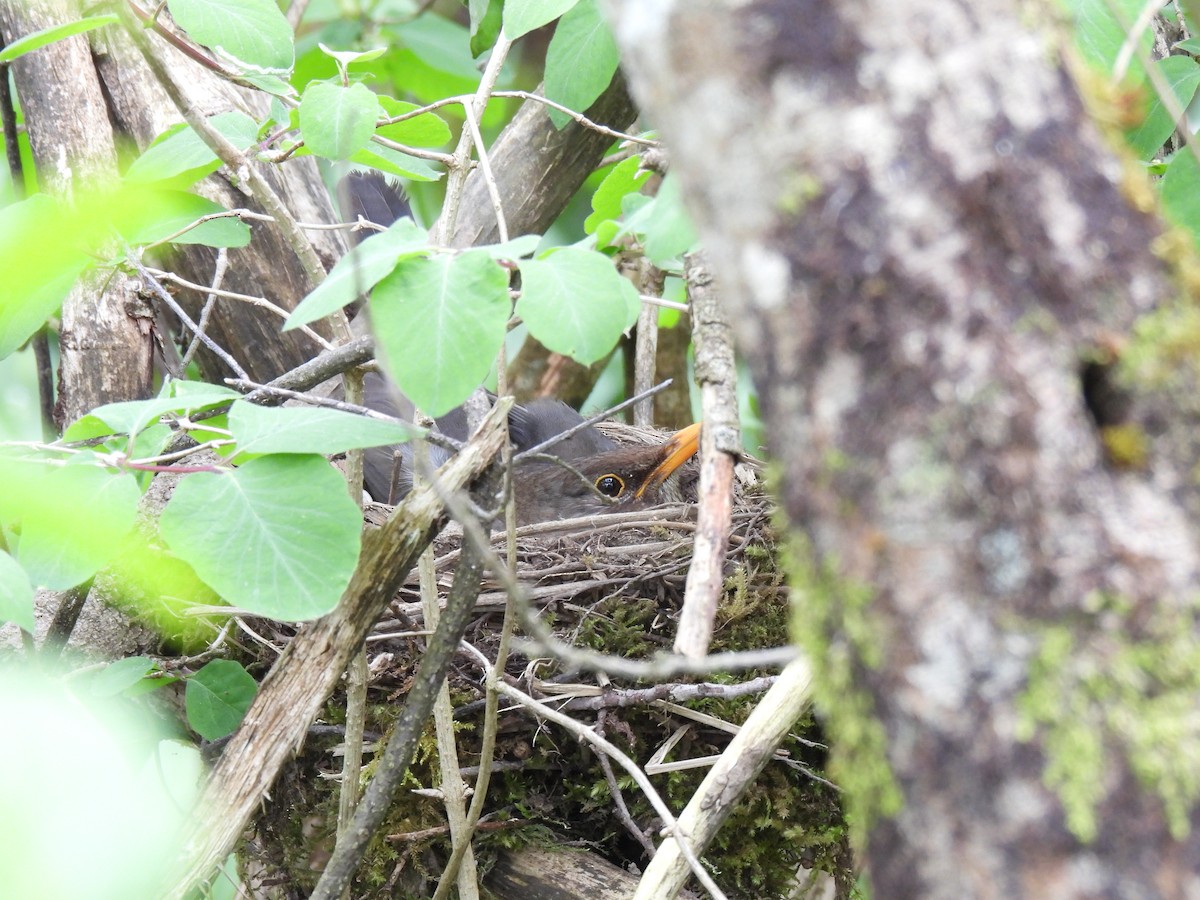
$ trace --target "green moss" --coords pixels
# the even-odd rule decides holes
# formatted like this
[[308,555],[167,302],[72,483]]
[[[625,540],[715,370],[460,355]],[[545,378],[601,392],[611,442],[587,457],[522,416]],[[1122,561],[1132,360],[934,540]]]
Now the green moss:
[[1104,795],[1105,771],[1115,764],[1127,764],[1142,785],[1160,798],[1171,834],[1179,840],[1189,833],[1189,811],[1200,798],[1200,722],[1194,709],[1200,690],[1200,648],[1194,640],[1196,608],[1160,608],[1138,638],[1125,637],[1135,629],[1131,605],[1121,598],[1097,595],[1088,599],[1091,607],[1106,619],[1106,626],[1081,641],[1079,624],[1049,626],[1041,632],[1039,650],[1031,665],[1027,689],[1021,699],[1019,733],[1025,741],[1041,737],[1046,758],[1045,783],[1061,797],[1069,828],[1083,842],[1094,840],[1098,831],[1096,809]]
[[1109,463],[1118,468],[1140,470],[1145,469],[1149,460],[1149,440],[1141,427],[1133,423],[1126,423],[1101,428],[1100,435]]
[[839,577],[831,564],[817,560],[806,538],[794,536],[786,546],[784,564],[793,592],[793,637],[808,655],[814,667],[814,697],[826,721],[832,748],[831,777],[844,791],[856,842],[865,836],[866,830],[879,816],[892,816],[902,807],[902,796],[886,756],[887,736],[875,713],[873,697],[862,686],[858,676],[864,668],[877,668],[881,662],[882,642],[871,616],[872,590]]

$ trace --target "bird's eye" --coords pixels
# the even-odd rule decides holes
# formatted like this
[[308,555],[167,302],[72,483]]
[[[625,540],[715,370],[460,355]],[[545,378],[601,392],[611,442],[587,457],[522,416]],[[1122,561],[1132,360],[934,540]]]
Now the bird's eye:
[[595,482],[596,489],[602,494],[606,496],[615,498],[620,496],[623,492],[625,487],[624,481],[618,476],[610,473],[601,476]]

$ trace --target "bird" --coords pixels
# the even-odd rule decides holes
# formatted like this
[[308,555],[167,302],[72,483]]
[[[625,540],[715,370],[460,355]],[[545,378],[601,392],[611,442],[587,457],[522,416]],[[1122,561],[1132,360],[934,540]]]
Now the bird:
[[[591,425],[581,429],[514,467],[514,492],[518,525],[637,510],[680,498],[672,477],[698,450],[700,427],[698,422],[672,434],[658,445],[620,445]],[[582,423],[584,418],[567,404],[551,399],[539,399],[513,407],[509,414],[509,437],[518,453],[532,449]],[[364,481],[367,491],[378,501],[399,501],[412,487],[413,452],[409,444],[368,449],[364,454]],[[364,401],[367,408],[411,421],[412,405],[381,374],[370,372],[364,378]],[[460,442],[468,438],[467,414],[460,406],[436,420],[437,431]],[[451,451],[430,444],[430,463],[436,467],[449,458]]]

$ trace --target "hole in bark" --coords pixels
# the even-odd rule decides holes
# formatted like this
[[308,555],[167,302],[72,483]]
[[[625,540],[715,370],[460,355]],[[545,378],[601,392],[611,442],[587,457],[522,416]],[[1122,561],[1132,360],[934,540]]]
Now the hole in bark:
[[1115,365],[1110,362],[1088,361],[1083,364],[1080,371],[1081,387],[1085,405],[1097,427],[1103,429],[1122,424],[1128,419],[1131,400],[1129,393],[1117,383]]

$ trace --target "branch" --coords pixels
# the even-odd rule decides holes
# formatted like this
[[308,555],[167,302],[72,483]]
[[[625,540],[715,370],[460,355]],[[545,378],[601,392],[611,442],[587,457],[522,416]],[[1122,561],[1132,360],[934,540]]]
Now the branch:
[[736,387],[736,367],[731,329],[721,306],[709,272],[698,253],[685,256],[685,276],[692,307],[693,334],[695,345],[695,378],[701,389],[702,416],[700,485],[696,536],[674,648],[684,656],[701,657],[707,652],[724,583],[724,566],[731,527],[734,463],[741,446]]

